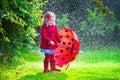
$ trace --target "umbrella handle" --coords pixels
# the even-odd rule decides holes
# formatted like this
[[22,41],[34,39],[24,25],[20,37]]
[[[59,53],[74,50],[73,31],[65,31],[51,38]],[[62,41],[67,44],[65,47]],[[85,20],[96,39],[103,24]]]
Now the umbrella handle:
[[68,63],[65,69],[67,70],[69,66],[69,65]]

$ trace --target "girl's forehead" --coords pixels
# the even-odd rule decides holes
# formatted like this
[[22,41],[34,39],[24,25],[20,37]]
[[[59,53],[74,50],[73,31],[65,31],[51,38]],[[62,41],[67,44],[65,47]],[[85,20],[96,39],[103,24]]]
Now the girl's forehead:
[[51,19],[48,21],[55,21],[55,19]]

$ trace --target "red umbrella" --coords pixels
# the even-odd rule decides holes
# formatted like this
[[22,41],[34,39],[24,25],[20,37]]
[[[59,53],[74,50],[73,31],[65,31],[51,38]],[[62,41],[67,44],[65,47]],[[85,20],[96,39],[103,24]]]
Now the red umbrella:
[[62,67],[62,66],[67,64],[72,61],[76,59],[76,57],[79,52],[80,48],[78,47],[80,47],[80,43],[78,39],[76,34],[72,29],[64,27],[65,28],[61,28],[63,29],[59,31],[60,36],[63,43],[63,44],[62,48],[61,46],[57,46],[59,47],[56,49],[55,57],[56,63],[57,66]]

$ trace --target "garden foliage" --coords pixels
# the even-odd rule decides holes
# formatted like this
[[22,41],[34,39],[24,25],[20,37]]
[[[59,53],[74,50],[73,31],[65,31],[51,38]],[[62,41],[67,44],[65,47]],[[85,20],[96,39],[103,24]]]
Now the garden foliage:
[[37,34],[35,28],[39,26],[41,22],[42,12],[43,11],[39,9],[44,6],[44,4],[48,1],[36,0],[2,0],[2,9],[0,11],[1,12],[0,15],[0,59],[1,63],[7,62],[11,61],[14,56],[17,55],[18,55],[18,51],[22,48],[29,48],[31,44],[35,44],[34,38],[38,35]]

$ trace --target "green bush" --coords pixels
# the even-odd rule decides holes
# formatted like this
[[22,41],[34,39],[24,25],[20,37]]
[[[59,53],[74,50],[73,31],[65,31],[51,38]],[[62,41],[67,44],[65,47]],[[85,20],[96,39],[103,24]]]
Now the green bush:
[[81,32],[81,34],[83,34],[81,37],[81,41],[83,41],[83,44],[81,45],[89,45],[94,48],[100,47],[102,44],[102,46],[106,45],[113,44],[112,40],[112,36],[114,31],[114,26],[115,28],[116,23],[114,19],[112,17],[108,16],[102,12],[101,11],[100,12],[98,8],[94,8],[94,10],[87,9],[88,13],[88,15],[87,19],[81,22],[81,27],[79,28]]
[[2,9],[0,15],[0,46],[1,46],[0,53],[0,62],[2,63],[6,62],[10,62],[14,56],[17,56],[18,52],[21,48],[29,48],[30,45],[32,45],[36,44],[34,40],[34,38],[38,35],[35,29],[40,25],[41,21],[42,14],[42,10],[39,9],[44,6],[44,4],[48,1],[46,0],[47,1],[35,0],[11,0],[13,1],[9,0],[10,1],[6,0],[2,0]]
[[59,19],[58,17],[57,21],[59,28],[59,30],[63,28],[64,27],[69,27],[69,23],[68,25],[69,19],[68,18],[69,14],[67,13],[65,14],[64,15],[63,13],[62,18]]
[[95,8],[93,11],[89,9],[87,9],[88,13],[88,18],[81,23],[82,25],[80,28],[81,31],[86,31],[86,35],[88,36],[93,35],[91,36],[98,35],[99,36],[100,35],[104,36],[106,33],[107,32],[110,30],[110,31],[114,29],[115,23],[112,22],[112,23],[107,24],[106,16],[107,15],[102,12],[100,12],[99,13],[98,8]]

